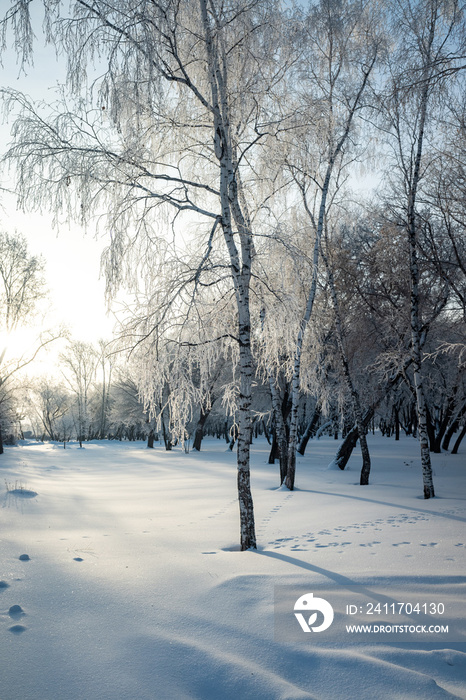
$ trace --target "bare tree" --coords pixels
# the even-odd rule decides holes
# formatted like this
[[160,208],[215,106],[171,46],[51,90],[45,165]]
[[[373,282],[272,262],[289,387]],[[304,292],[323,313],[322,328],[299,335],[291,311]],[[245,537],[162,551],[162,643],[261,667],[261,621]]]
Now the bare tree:
[[64,369],[63,376],[75,398],[74,406],[77,438],[81,448],[84,440],[88,440],[90,436],[91,425],[90,408],[90,394],[95,378],[98,361],[98,356],[94,348],[91,344],[80,341],[71,341],[69,345],[67,351],[61,354],[60,361]]
[[96,352],[98,358],[96,370],[96,390],[99,394],[99,399],[97,413],[98,416],[97,421],[96,433],[100,439],[104,439],[107,435],[110,408],[113,373],[115,362],[115,357],[110,350],[110,344],[102,339],[99,340]]
[[70,417],[69,414],[71,406],[70,395],[66,389],[49,379],[44,377],[39,379],[34,383],[30,392],[31,398],[31,407],[34,416],[38,418],[42,439],[45,437],[53,441],[62,439],[66,443],[67,435],[63,434],[62,429],[66,421],[65,417]]
[[[120,439],[125,436],[140,434],[144,437],[154,438],[153,424],[149,422],[148,416],[144,409],[144,404],[140,397],[138,387],[134,377],[135,373],[132,367],[117,367],[111,393],[112,398],[109,419],[111,436]],[[147,446],[153,446],[153,442]]]
[[[32,362],[42,349],[63,335],[63,331],[45,331],[37,335],[32,343],[19,353],[12,350],[12,340],[16,332],[28,325],[32,325],[41,302],[46,296],[47,291],[45,285],[43,260],[29,253],[25,239],[19,234],[10,235],[0,231],[0,388],[1,396],[0,419],[7,423],[6,412],[10,414],[14,391],[14,377]],[[2,436],[2,424],[0,420],[0,455],[3,451]]]
[[[22,325],[30,322],[30,316],[36,309],[39,301],[46,296],[46,290],[44,276],[44,262],[41,258],[30,255],[24,237],[19,234],[11,235],[0,231],[0,306],[2,318],[2,326],[7,335]],[[2,348],[0,362],[3,360],[6,348]]]

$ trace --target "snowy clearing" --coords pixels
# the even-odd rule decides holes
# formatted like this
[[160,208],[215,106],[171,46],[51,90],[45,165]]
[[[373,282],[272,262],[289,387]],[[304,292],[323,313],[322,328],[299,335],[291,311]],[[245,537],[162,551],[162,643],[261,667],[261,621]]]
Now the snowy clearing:
[[[369,435],[373,464],[370,486],[358,486],[360,455],[356,451],[346,472],[327,470],[337,443],[328,438],[310,442],[307,456],[298,459],[296,491],[277,489],[278,466],[267,465],[268,444],[260,439],[253,444],[251,473],[259,551],[238,552],[239,522],[236,489],[236,457],[220,441],[206,440],[202,453],[145,449],[144,443],[90,443],[83,447],[32,443],[7,449],[0,462],[2,476],[1,513],[0,630],[2,649],[1,700],[171,700],[345,700],[466,698],[466,642],[348,644],[334,636],[327,644],[310,635],[297,644],[274,641],[274,586],[287,586],[382,586],[395,596],[404,585],[434,588],[439,600],[455,591],[466,592],[465,564],[466,538],[465,455],[433,455],[437,498],[423,501],[418,442],[407,437],[399,442]],[[466,639],[466,609],[460,625]]]

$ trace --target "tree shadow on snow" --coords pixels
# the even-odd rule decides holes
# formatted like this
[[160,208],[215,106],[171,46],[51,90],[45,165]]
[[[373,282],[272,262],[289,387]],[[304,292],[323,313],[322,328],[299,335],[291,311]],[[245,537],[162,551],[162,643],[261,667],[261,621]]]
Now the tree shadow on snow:
[[[325,495],[361,501],[401,509],[410,512],[418,512],[422,514],[441,517],[452,520],[466,522],[466,518],[449,513],[444,513],[408,505],[373,499],[350,494],[344,494],[333,492],[327,492],[310,489],[300,489],[296,488],[295,491],[300,491],[320,495]],[[437,497],[433,500],[442,500],[441,497]]]

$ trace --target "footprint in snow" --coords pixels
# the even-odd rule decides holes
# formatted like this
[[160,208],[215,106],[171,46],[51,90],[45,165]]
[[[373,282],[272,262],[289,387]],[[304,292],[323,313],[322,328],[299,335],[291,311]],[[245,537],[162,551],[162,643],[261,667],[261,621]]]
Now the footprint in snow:
[[13,633],[14,634],[18,635],[22,633],[28,629],[25,626],[18,624],[9,628],[9,631]]
[[26,615],[26,614],[23,610],[20,605],[14,605],[10,607],[8,612],[9,616],[13,619],[18,619]]
[[375,545],[381,544],[380,541],[372,541],[374,542],[369,542],[364,544],[360,544],[361,547],[371,547]]
[[30,556],[27,554],[23,554],[19,556],[19,560],[22,561],[30,561]]

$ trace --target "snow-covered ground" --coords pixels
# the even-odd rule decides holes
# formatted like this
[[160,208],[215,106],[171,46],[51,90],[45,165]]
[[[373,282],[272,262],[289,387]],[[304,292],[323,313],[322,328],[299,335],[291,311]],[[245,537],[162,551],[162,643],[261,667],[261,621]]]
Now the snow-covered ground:
[[356,451],[346,472],[325,469],[334,455],[336,443],[328,437],[309,443],[307,456],[298,460],[296,491],[277,490],[278,466],[267,465],[268,446],[264,440],[254,443],[252,457],[252,482],[259,550],[238,552],[239,527],[235,456],[218,440],[205,440],[202,453],[146,449],[142,443],[90,443],[84,447],[32,443],[10,448],[0,458],[1,485],[0,538],[0,699],[11,700],[349,700],[466,698],[466,631],[466,609],[460,613],[458,641],[368,643],[352,644],[341,635],[303,634],[294,641],[283,641],[274,631],[274,592],[277,586],[321,591],[361,584],[370,595],[387,589],[395,601],[408,590],[434,591],[438,600],[466,599],[466,474],[465,455],[433,455],[437,499],[423,501],[418,443],[407,437],[398,442],[369,435],[373,469],[369,487],[358,486],[359,457]]

